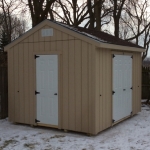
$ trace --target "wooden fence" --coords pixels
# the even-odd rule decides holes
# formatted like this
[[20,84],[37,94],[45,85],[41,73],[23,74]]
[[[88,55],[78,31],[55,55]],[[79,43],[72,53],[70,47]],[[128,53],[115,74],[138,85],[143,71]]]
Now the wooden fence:
[[7,68],[7,54],[4,54],[0,53],[0,119],[4,119],[4,118],[8,117],[8,83]]
[[142,70],[142,99],[150,99],[150,67],[143,67]]

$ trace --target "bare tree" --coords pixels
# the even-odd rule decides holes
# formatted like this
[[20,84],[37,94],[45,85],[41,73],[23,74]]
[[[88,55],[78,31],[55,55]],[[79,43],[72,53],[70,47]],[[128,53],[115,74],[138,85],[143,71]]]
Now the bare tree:
[[147,0],[143,0],[142,2],[139,0],[132,0],[129,2],[131,3],[127,5],[126,10],[128,16],[126,18],[124,17],[121,18],[123,22],[126,26],[127,27],[123,29],[126,30],[128,30],[128,37],[124,38],[129,41],[134,40],[137,45],[139,45],[143,46],[146,50],[146,52],[144,52],[142,57],[143,59],[147,56],[148,48],[149,50],[150,38],[150,15],[148,15],[147,11],[149,7],[149,4]]
[[[10,42],[25,32],[25,21],[23,21],[16,17],[16,13],[15,15],[14,12],[17,8],[19,12],[19,10],[21,5],[21,2],[16,0],[11,0],[9,1],[5,0],[1,0],[0,3],[1,20],[0,26],[1,28],[1,30],[5,30],[9,43]],[[17,32],[19,31],[17,31],[18,29],[16,28],[20,28],[21,30],[21,26],[23,27],[19,34]]]
[[28,4],[27,4],[29,8],[31,16],[32,22],[32,27],[33,27],[41,22],[47,18],[48,16],[49,11],[52,5],[56,0],[28,0]]

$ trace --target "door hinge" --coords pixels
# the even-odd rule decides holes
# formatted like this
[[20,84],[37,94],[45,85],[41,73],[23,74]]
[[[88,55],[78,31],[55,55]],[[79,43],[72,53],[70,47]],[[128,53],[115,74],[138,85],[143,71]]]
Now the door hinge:
[[35,119],[35,121],[36,123],[41,122],[39,120]]
[[114,95],[115,91],[112,91],[112,95]]
[[133,90],[133,87],[129,88]]
[[112,57],[113,58],[116,56],[113,54]]
[[112,122],[113,123],[116,121],[113,119]]
[[40,94],[40,92],[35,91],[35,95]]
[[35,59],[39,57],[41,56],[35,55]]
[[131,112],[131,116],[132,114],[134,112]]
[[131,57],[133,60],[133,55]]

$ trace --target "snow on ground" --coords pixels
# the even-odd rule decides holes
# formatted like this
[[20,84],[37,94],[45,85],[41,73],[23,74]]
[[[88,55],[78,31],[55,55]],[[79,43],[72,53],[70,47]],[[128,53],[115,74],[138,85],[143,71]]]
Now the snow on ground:
[[23,125],[14,125],[6,120],[8,119],[0,120],[0,150],[56,150],[150,150],[150,108],[147,106],[143,107],[141,112],[131,118],[100,133],[96,136],[92,136],[90,137],[85,134],[78,133],[74,132],[70,132],[66,133],[60,130],[48,128],[43,128],[37,127],[33,128],[29,126]]

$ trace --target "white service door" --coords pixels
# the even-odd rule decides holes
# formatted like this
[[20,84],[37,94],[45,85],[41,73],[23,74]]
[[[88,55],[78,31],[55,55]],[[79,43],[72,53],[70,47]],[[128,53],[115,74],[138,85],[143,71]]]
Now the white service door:
[[40,93],[35,95],[37,96],[37,120],[41,122],[38,123],[53,125],[58,125],[58,59],[57,55],[37,55],[40,56],[36,58],[36,91]]
[[132,111],[132,60],[131,56],[121,55],[115,55],[115,57],[113,59],[113,92],[114,90],[113,99],[113,119],[115,122],[121,120],[121,119],[130,115]]

